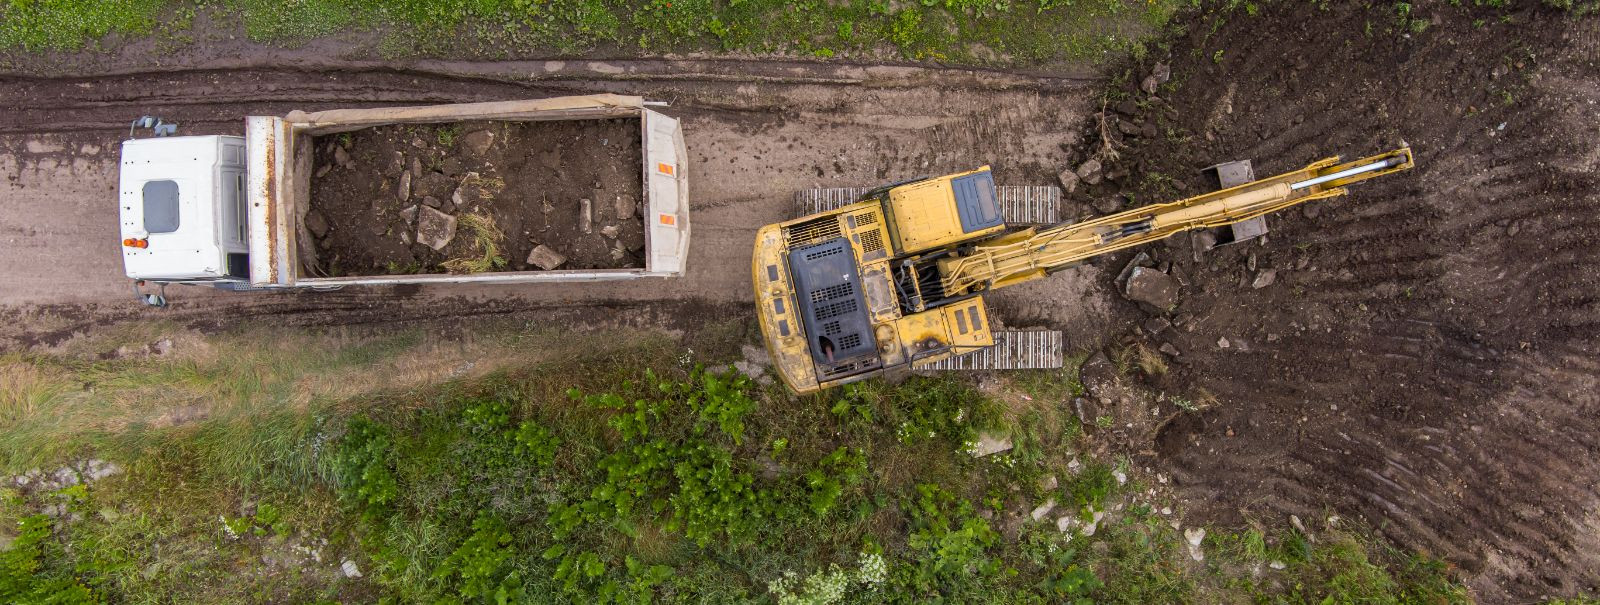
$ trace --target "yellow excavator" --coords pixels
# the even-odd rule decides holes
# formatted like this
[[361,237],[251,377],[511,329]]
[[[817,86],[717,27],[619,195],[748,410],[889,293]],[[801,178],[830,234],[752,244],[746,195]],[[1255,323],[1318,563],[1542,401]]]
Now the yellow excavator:
[[880,187],[837,209],[762,227],[757,233],[753,259],[754,292],[765,345],[783,382],[796,393],[806,394],[883,374],[908,372],[911,368],[994,345],[994,336],[982,292],[1038,279],[1087,258],[1163,239],[1187,231],[1232,225],[1310,201],[1346,194],[1348,185],[1414,167],[1411,149],[1404,148],[1342,164],[1337,156],[1320,160],[1301,169],[1173,202],[1147,206],[1081,222],[1009,230],[997,199],[995,182],[988,166],[967,172]]

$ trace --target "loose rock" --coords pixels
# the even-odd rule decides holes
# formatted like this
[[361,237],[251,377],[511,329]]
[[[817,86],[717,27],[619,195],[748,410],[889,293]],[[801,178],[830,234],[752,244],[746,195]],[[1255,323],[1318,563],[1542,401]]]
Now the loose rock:
[[617,196],[614,203],[616,214],[619,220],[624,220],[632,218],[637,210],[637,206],[636,202],[632,196]]
[[616,225],[607,225],[601,229],[602,236],[612,239],[616,239],[620,232],[620,227]]
[[1037,521],[1041,520],[1051,512],[1056,506],[1056,502],[1052,499],[1046,500],[1046,502],[1032,510],[1030,515],[1033,520]]
[[399,216],[409,225],[415,222],[418,214],[418,205],[412,205],[403,209],[399,212]]
[[1112,214],[1121,210],[1123,206],[1123,199],[1120,195],[1105,196],[1094,198],[1091,202],[1092,207],[1098,212],[1102,214]]
[[579,206],[579,214],[578,221],[580,230],[586,234],[592,233],[593,219],[593,214],[592,201],[589,199],[581,199]]
[[1150,76],[1155,77],[1158,83],[1165,83],[1171,80],[1171,69],[1169,64],[1165,63],[1156,63]]
[[491,131],[485,130],[479,130],[466,134],[462,139],[462,143],[464,147],[472,153],[479,156],[485,155],[493,143],[496,134]]
[[410,173],[413,178],[420,178],[422,175],[422,165],[420,159],[421,158],[413,157],[410,163]]
[[429,207],[421,207],[419,216],[416,239],[418,243],[428,246],[436,251],[440,250],[450,243],[455,234],[457,226],[457,218]]
[[339,166],[348,169],[351,165],[351,159],[344,147],[340,146],[334,148],[334,160]]
[[304,220],[305,226],[312,236],[319,239],[325,236],[329,230],[329,225],[324,215],[318,209],[312,208],[307,213]]
[[1098,184],[1102,179],[1101,171],[1103,166],[1098,159],[1090,159],[1079,166],[1076,171],[1077,176],[1085,183],[1091,185]]
[[1171,327],[1171,322],[1164,318],[1160,317],[1153,317],[1143,322],[1142,327],[1145,332],[1152,335],[1160,334]]
[[1069,168],[1060,172],[1058,176],[1064,194],[1070,194],[1074,192],[1078,186],[1081,179],[1074,170]]
[[1157,312],[1164,312],[1177,304],[1179,285],[1171,276],[1151,268],[1137,267],[1130,273],[1123,294],[1130,300],[1149,306]]
[[976,457],[982,457],[991,455],[997,453],[1008,451],[1013,448],[1013,444],[1010,438],[1005,436],[999,436],[988,433],[981,433],[972,453]]
[[363,575],[355,562],[347,559],[341,562],[341,571],[344,576],[348,578],[359,578]]
[[1272,285],[1276,279],[1276,270],[1272,269],[1265,269],[1258,273],[1252,284],[1252,289],[1261,289]]
[[411,173],[401,173],[397,190],[397,198],[402,202],[408,201],[411,195],[412,181],[412,177]]
[[[1091,395],[1098,397],[1105,397],[1112,391],[1118,380],[1118,372],[1116,367],[1103,352],[1097,352],[1091,356],[1080,366],[1079,373],[1080,379],[1086,391]],[[1092,404],[1086,400],[1084,408],[1084,417],[1080,419],[1085,423],[1092,424],[1098,416]]]
[[567,261],[566,257],[547,246],[542,244],[535,247],[530,253],[527,259],[528,264],[536,266],[544,270],[553,270]]

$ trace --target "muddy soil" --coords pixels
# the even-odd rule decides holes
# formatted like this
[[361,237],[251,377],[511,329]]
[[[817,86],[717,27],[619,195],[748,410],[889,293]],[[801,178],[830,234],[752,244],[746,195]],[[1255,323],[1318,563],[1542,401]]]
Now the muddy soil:
[[[1258,177],[1288,171],[1330,154],[1354,158],[1409,144],[1416,151],[1417,169],[1358,186],[1351,194],[1271,217],[1266,240],[1195,254],[1186,239],[1149,248],[1154,266],[1167,266],[1183,285],[1183,299],[1169,318],[1177,327],[1138,337],[1151,348],[1169,344],[1174,371],[1152,383],[1166,392],[1213,393],[1221,404],[1204,412],[1179,414],[1153,437],[1147,462],[1169,471],[1202,522],[1280,526],[1286,517],[1361,516],[1406,549],[1444,558],[1458,568],[1484,602],[1518,601],[1595,590],[1600,580],[1600,400],[1595,391],[1600,248],[1600,173],[1596,173],[1597,23],[1539,7],[1504,13],[1433,6],[1424,32],[1401,32],[1363,5],[1275,3],[1254,18],[1236,12],[1220,30],[1195,25],[1171,47],[1171,81],[1150,94],[1140,89],[1154,64],[1135,65],[1124,75],[1126,100],[1108,99],[1107,135],[1133,177],[1089,189],[1086,198],[1168,199],[1202,190],[1199,168],[1222,161],[1252,158]],[[1293,45],[1262,45],[1266,32]],[[1099,139],[1099,119],[1090,119],[1087,132]]]
[[[542,245],[566,260],[548,269],[607,269],[644,267],[644,230],[642,216],[642,146],[638,120],[574,120],[542,122],[468,122],[448,124],[383,126],[316,138],[310,208],[304,220],[318,253],[303,269],[311,275],[322,276],[467,272],[451,260],[487,258],[475,234],[498,230],[496,261],[489,271],[521,271],[545,269],[529,262],[529,252]],[[455,221],[450,233],[429,233],[430,227]],[[489,224],[474,230],[472,217],[488,218]]]

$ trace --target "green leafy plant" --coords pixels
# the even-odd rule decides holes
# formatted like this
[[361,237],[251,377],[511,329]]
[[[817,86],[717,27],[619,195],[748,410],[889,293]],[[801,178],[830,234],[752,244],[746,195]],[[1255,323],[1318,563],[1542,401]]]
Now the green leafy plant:
[[989,556],[989,549],[998,543],[998,535],[985,520],[976,516],[970,503],[933,484],[920,484],[916,487],[917,497],[904,505],[911,528],[907,544],[916,560],[895,578],[908,588],[921,592],[939,592],[948,584],[959,580],[970,574],[989,576],[999,572],[1003,564]]
[[845,488],[860,482],[867,472],[867,461],[865,456],[860,450],[841,446],[823,458],[816,468],[805,474],[806,485],[809,491],[809,503],[811,511],[819,517],[828,513],[833,507]]
[[8,603],[71,604],[99,602],[94,594],[74,577],[47,564],[48,550],[52,547],[51,536],[53,522],[47,515],[35,514],[21,518],[17,526],[17,535],[8,549],[0,550],[0,599]]
[[398,494],[398,485],[392,470],[393,464],[391,457],[393,442],[388,428],[360,417],[351,420],[335,457],[336,472],[342,488],[339,493],[341,498],[362,510],[362,514],[372,518],[382,517]]
[[487,513],[480,513],[472,523],[472,534],[446,558],[433,572],[435,578],[453,585],[458,596],[469,599],[487,598],[501,604],[521,597],[520,579],[515,571],[508,571],[507,563],[517,556],[516,550],[512,545],[512,536],[504,522]]

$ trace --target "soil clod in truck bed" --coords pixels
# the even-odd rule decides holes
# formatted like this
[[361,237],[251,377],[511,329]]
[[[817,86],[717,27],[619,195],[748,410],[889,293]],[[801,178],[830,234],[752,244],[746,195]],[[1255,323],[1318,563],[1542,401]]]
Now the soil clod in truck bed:
[[314,138],[314,168],[304,232],[314,241],[315,256],[304,261],[303,272],[316,277],[371,275],[644,268],[644,225],[637,208],[643,203],[642,146],[638,120],[631,119],[532,122],[476,122],[383,126]]

